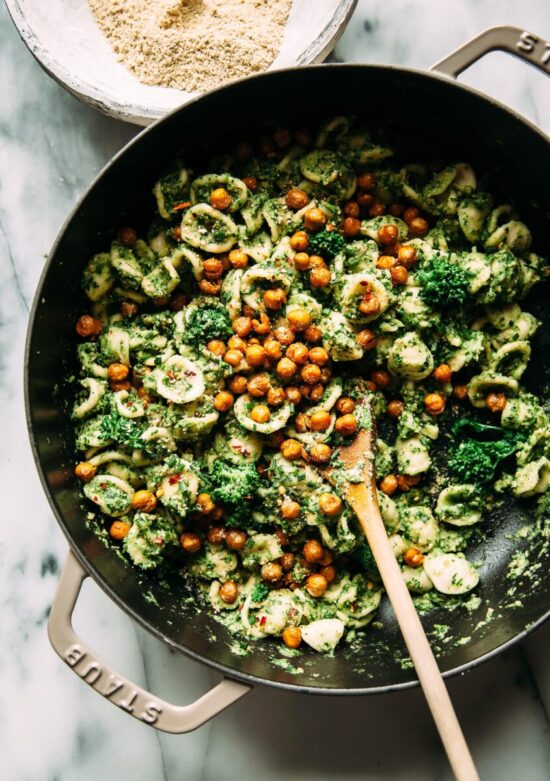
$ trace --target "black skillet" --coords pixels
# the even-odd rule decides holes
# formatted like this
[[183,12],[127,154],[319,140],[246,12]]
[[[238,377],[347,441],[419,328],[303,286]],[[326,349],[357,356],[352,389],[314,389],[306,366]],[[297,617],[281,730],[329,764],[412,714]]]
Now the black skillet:
[[[161,170],[183,150],[186,162],[197,170],[214,153],[222,152],[263,126],[313,126],[317,120],[340,114],[359,114],[398,144],[404,159],[466,160],[488,175],[487,187],[507,203],[511,198],[535,236],[535,248],[544,254],[546,237],[550,235],[550,145],[547,137],[521,117],[491,99],[450,79],[490,50],[503,49],[548,73],[550,44],[514,27],[490,29],[435,66],[442,75],[392,67],[364,65],[326,65],[269,73],[231,84],[191,102],[146,130],[116,156],[96,179],[68,219],[54,245],[37,290],[29,326],[25,367],[27,423],[37,467],[53,510],[71,546],[49,621],[50,639],[56,651],[88,684],[135,717],[167,732],[185,732],[198,726],[258,684],[317,694],[368,694],[415,686],[414,673],[402,663],[405,653],[399,631],[387,604],[380,611],[381,628],[367,632],[360,643],[342,647],[332,659],[305,651],[297,663],[304,671],[293,674],[271,661],[281,655],[275,642],[258,643],[246,657],[232,653],[232,639],[209,614],[182,600],[186,592],[182,579],[175,579],[168,590],[124,562],[86,526],[79,488],[72,474],[74,459],[73,433],[66,396],[58,383],[70,371],[75,349],[74,324],[84,304],[80,291],[81,272],[89,256],[108,245],[116,229],[124,224],[145,225],[152,212],[151,187]],[[439,664],[446,675],[466,670],[499,652],[542,623],[549,616],[550,554],[534,545],[530,555],[541,563],[537,582],[519,582],[520,606],[509,608],[507,564],[519,544],[512,536],[529,518],[529,513],[511,502],[487,520],[488,539],[479,545],[474,559],[482,559],[479,609],[470,612],[433,609],[424,619],[427,628],[439,623],[451,625],[450,639],[438,653]],[[177,707],[157,699],[112,671],[73,632],[70,618],[83,580],[89,574],[128,615],[170,646],[221,671],[226,677],[217,687],[193,705]],[[534,343],[534,356],[525,380],[527,386],[549,400],[550,376],[550,320],[543,288],[527,306],[544,321]],[[483,624],[488,608],[494,612],[492,622]],[[463,645],[452,641],[469,637]]]

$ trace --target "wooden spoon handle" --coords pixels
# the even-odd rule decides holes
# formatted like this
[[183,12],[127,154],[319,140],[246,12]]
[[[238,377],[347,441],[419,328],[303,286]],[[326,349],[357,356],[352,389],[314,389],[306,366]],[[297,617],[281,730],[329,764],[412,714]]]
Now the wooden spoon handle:
[[452,703],[426,635],[392,550],[377,502],[375,485],[371,490],[365,483],[350,484],[348,491],[348,501],[355,512],[365,534],[379,569],[382,580],[398,622],[411,658],[456,779],[460,781],[479,781],[479,777],[456,715]]

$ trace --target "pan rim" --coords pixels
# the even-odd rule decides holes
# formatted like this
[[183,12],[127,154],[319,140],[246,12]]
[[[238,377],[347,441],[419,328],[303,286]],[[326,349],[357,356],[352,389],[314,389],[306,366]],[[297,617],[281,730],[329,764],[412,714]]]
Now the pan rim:
[[[442,82],[452,89],[466,92],[493,105],[540,137],[543,142],[550,143],[550,137],[534,124],[514,110],[476,89],[458,82],[443,74],[420,69],[362,63],[328,63],[297,68],[284,68],[237,80],[194,98],[145,128],[119,150],[101,169],[88,185],[67,216],[57,234],[39,278],[30,311],[25,341],[24,360],[24,398],[26,426],[37,473],[51,509],[68,542],[69,547],[87,573],[113,602],[148,632],[171,648],[231,678],[253,685],[266,686],[303,694],[363,696],[407,690],[419,686],[417,678],[394,684],[354,688],[334,688],[276,681],[242,672],[207,658],[188,648],[177,643],[151,624],[123,600],[96,569],[76,544],[54,499],[46,480],[40,459],[34,428],[33,415],[30,398],[30,357],[36,317],[41,304],[42,292],[51,267],[55,260],[58,248],[69,226],[96,185],[118,160],[124,155],[148,133],[155,132],[158,127],[189,107],[219,93],[238,88],[242,83],[275,78],[279,75],[296,71],[320,71],[324,69],[382,71],[399,74],[405,73]],[[449,678],[469,671],[493,658],[522,640],[545,623],[550,617],[550,606],[547,611],[518,634],[479,657],[442,673],[444,678]]]

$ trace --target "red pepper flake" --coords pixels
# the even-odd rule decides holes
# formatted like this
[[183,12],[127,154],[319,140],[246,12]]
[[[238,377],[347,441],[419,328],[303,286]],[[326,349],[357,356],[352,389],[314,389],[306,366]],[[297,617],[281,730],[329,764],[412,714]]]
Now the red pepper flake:
[[92,499],[93,502],[98,503],[98,496],[93,496]]
[[103,483],[100,483],[100,486],[102,490],[104,490],[108,487],[107,486],[105,482],[101,482]]
[[185,209],[189,208],[191,206],[191,202],[187,201],[176,204],[172,209],[172,211],[175,212]]
[[160,536],[158,536],[154,538],[154,544],[160,547],[164,544],[164,539]]
[[184,376],[187,377],[193,377],[197,374],[193,371],[194,370],[188,369],[184,371]]
[[181,241],[182,237],[181,236],[181,228],[178,226],[173,229],[172,233],[173,237],[176,241]]
[[267,621],[267,617],[266,616],[262,616],[260,619],[260,626],[264,626],[265,625]]
[[180,475],[178,474],[174,474],[176,475],[171,475],[168,479],[169,484],[172,485],[173,485],[179,482],[180,480]]
[[167,373],[167,377],[171,380],[175,380],[176,378],[176,377],[173,371],[168,371]]

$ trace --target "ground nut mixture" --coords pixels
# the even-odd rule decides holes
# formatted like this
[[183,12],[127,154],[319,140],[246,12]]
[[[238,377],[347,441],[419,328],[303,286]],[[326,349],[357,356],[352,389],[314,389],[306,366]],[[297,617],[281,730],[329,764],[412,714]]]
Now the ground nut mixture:
[[292,0],[226,0],[222,3],[215,0],[105,0],[89,0],[90,6],[102,31],[108,39],[117,57],[142,83],[193,91],[205,91],[228,81],[265,70],[274,60],[280,48]]

